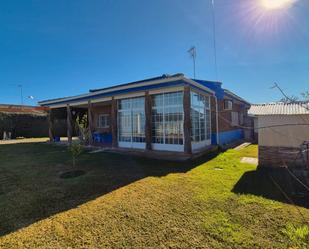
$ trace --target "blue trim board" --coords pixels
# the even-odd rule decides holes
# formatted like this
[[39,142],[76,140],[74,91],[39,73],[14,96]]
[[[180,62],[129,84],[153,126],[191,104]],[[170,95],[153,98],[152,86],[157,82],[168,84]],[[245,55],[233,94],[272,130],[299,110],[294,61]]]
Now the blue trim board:
[[201,84],[202,85],[203,85],[214,91],[216,96],[219,99],[217,100],[221,100],[223,99],[225,94],[223,88],[221,87],[222,83],[220,82],[208,81],[204,80],[192,79],[195,81]]
[[[244,138],[244,133],[242,129],[237,129],[228,131],[220,132],[219,133],[219,145],[225,145],[233,142]],[[212,144],[217,144],[217,142],[216,133],[212,133],[211,140]]]
[[[43,103],[40,105],[45,106],[51,106],[55,105],[73,103],[82,101],[86,101],[91,99],[93,100],[98,98],[111,96],[121,94],[134,92],[150,90],[156,89],[164,87],[177,86],[182,86],[188,84],[187,82],[180,80],[176,81],[168,82],[163,82],[163,83],[145,86],[136,87],[132,88],[115,91],[113,91],[106,93],[99,93],[91,96],[87,96],[69,100],[60,100],[50,104],[45,104]],[[208,92],[204,90],[199,88],[198,89],[203,91]],[[191,86],[194,87],[196,86]]]

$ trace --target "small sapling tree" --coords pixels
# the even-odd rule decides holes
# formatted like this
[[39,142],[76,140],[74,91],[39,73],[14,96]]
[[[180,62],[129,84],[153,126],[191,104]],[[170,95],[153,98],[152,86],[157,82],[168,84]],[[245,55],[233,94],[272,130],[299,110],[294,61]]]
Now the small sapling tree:
[[71,155],[72,159],[72,164],[74,168],[76,165],[77,158],[81,155],[84,149],[83,145],[79,142],[73,142],[68,148],[69,151]]

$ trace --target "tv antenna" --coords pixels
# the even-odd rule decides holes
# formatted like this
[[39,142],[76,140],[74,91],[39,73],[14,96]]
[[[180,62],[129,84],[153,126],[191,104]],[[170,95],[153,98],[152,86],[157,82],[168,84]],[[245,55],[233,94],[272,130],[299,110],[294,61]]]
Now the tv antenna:
[[189,53],[193,60],[193,67],[194,79],[196,76],[196,68],[195,70],[196,64],[196,48],[197,47],[193,46],[187,51]]

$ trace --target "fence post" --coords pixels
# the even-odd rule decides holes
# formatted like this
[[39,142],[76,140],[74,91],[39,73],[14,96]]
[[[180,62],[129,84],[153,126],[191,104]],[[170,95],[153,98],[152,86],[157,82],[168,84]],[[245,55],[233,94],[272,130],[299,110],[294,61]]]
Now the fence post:
[[88,102],[88,120],[89,136],[89,144],[92,145],[93,143],[93,124],[92,109],[92,104],[90,100]]
[[53,112],[51,108],[48,112],[48,121],[49,129],[48,134],[49,132],[49,138],[50,142],[53,142],[54,141],[53,126]]
[[67,131],[68,143],[71,144],[72,142],[72,116],[71,109],[68,103],[67,106]]

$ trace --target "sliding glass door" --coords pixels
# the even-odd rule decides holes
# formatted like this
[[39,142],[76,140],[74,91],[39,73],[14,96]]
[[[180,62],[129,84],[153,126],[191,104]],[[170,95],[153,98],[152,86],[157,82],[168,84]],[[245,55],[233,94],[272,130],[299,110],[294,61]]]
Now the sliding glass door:
[[137,98],[132,98],[119,100],[118,109],[118,139],[119,147],[138,148],[145,149],[145,97],[139,97]]
[[153,107],[152,108],[152,145],[155,150],[182,151],[184,147],[183,144],[184,139],[183,126],[184,119],[183,106],[183,91],[179,92],[175,92],[158,94],[152,96]]

